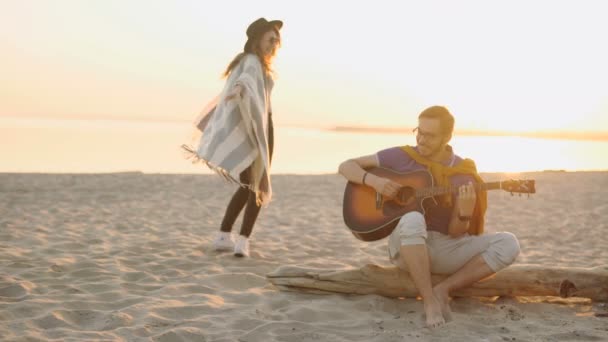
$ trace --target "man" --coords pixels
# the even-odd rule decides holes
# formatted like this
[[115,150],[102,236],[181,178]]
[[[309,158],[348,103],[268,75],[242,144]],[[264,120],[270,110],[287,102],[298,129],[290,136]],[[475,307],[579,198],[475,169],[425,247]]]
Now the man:
[[[402,216],[388,240],[390,261],[400,268],[408,271],[423,299],[427,327],[438,327],[450,320],[449,297],[451,291],[464,287],[489,276],[513,263],[520,252],[519,243],[513,234],[504,232],[487,234],[482,234],[486,202],[486,192],[476,192],[474,184],[481,181],[472,160],[457,156],[448,143],[453,135],[454,118],[447,108],[435,105],[424,110],[418,117],[418,126],[415,130],[417,146],[412,148],[408,146],[388,148],[377,153],[345,161],[339,166],[339,172],[349,181],[371,187],[386,198],[394,198],[402,185],[387,178],[380,177],[365,170],[375,167],[387,168],[400,173],[429,169],[436,185],[458,187],[458,194],[449,194],[436,197],[436,205],[427,206],[425,215],[417,211],[409,212]],[[445,280],[433,286],[431,282],[431,273],[450,275]]]

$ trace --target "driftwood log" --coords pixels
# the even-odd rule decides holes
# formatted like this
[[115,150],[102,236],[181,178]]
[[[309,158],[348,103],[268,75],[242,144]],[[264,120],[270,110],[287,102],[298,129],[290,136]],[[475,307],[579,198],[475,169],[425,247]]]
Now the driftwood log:
[[[469,287],[455,291],[451,294],[458,297],[531,296],[583,297],[598,301],[608,301],[608,265],[591,268],[565,267],[551,267],[535,265],[514,265],[499,272],[493,276],[473,284]],[[408,273],[395,267],[382,267],[375,265],[367,265],[359,269],[333,271],[286,266],[280,267],[271,273],[267,274],[267,279],[281,290],[315,293],[374,294],[390,297],[415,297],[419,295],[411,278]],[[440,281],[447,276],[433,275],[432,280],[434,284]]]

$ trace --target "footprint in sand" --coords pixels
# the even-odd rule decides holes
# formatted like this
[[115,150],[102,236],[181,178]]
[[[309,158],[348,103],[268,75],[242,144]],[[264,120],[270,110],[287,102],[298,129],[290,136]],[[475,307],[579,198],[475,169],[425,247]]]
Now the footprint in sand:
[[525,318],[525,315],[516,307],[509,305],[502,305],[501,304],[500,309],[505,312],[506,318],[507,318],[513,321],[517,321],[521,320]]

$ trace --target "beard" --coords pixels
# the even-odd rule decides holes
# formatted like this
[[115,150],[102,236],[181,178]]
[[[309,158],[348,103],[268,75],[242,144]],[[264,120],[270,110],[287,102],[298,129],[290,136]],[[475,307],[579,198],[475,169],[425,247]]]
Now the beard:
[[418,144],[418,151],[420,155],[424,157],[429,158],[438,154],[442,151],[442,144],[438,144],[434,146],[430,146],[425,144],[424,145],[420,144]]

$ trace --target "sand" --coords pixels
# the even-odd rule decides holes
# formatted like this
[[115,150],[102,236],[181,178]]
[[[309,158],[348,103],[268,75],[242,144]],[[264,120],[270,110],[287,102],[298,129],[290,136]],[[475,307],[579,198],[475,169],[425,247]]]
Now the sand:
[[[261,213],[251,241],[252,257],[243,259],[211,250],[211,241],[221,221],[225,207],[235,187],[212,175],[154,175],[137,173],[93,174],[0,174],[0,341],[71,341],[94,340],[123,341],[608,341],[608,318],[602,316],[608,309],[607,305],[579,298],[569,299],[530,297],[506,298],[459,298],[452,301],[454,320],[438,330],[425,328],[421,300],[386,298],[374,295],[320,295],[278,291],[264,276],[282,265],[338,270],[360,267],[369,263],[388,266],[386,240],[369,243],[357,241],[343,224],[341,208],[344,181],[339,175],[273,175],[274,201]],[[608,222],[608,172],[546,172],[512,176],[536,179],[538,193],[529,198],[510,195],[501,191],[490,192],[486,231],[512,231],[518,236],[523,251],[516,263],[590,267],[608,264]],[[498,180],[507,176],[496,174],[483,174],[485,180]]]

